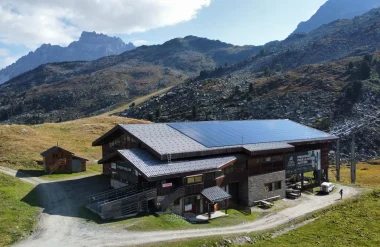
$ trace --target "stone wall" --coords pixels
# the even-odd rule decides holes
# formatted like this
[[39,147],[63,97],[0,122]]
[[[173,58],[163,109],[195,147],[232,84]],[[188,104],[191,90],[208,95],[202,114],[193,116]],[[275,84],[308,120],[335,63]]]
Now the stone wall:
[[[182,216],[183,214],[183,198],[184,197],[180,198],[180,204],[178,205],[174,205],[174,203],[170,204],[170,205],[167,210],[168,211],[169,211],[175,214],[180,215]],[[165,196],[157,196],[157,202],[159,203],[165,199],[167,197]]]
[[[249,206],[253,206],[253,202],[259,200],[265,199],[271,197],[278,196],[278,195],[282,198],[286,197],[285,196],[285,191],[286,187],[285,180],[285,171],[281,171],[277,172],[269,173],[267,174],[248,177],[248,204]],[[267,192],[266,190],[265,192],[265,184],[273,182],[277,182],[275,181],[281,181],[281,189],[276,190]]]
[[180,202],[179,205],[175,205],[172,203],[169,207],[168,209],[173,213],[179,215],[183,216],[183,198],[184,197],[180,198]]

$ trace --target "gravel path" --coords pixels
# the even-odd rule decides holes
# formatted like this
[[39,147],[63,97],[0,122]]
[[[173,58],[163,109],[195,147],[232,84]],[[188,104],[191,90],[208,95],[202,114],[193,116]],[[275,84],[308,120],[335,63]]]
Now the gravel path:
[[[101,191],[101,185],[97,189],[92,178],[85,178],[52,182],[21,175],[21,179],[36,185],[42,197],[43,202],[42,206],[44,209],[41,215],[38,228],[34,234],[29,238],[17,244],[16,246],[38,247],[57,246],[132,246],[140,244],[152,243],[164,241],[215,235],[238,234],[264,230],[280,226],[314,211],[318,210],[333,204],[339,201],[340,196],[337,191],[342,187],[344,190],[344,197],[345,199],[355,196],[361,192],[358,188],[337,185],[339,187],[334,192],[326,196],[319,196],[302,194],[302,203],[301,203],[278,212],[272,213],[258,220],[252,222],[229,227],[171,231],[138,232],[128,231],[123,229],[89,223],[78,215],[78,207],[83,203],[83,196],[89,193]],[[7,168],[0,167],[0,171],[14,176],[17,172]]]

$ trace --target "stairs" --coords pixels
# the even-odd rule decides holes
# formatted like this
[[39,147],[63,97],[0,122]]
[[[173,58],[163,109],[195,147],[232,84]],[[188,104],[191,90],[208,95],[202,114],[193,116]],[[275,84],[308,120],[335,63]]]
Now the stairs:
[[185,187],[181,186],[182,187],[178,187],[175,191],[164,198],[165,199],[161,201],[161,211],[165,211],[174,201],[180,197],[184,196],[185,194]]
[[102,219],[112,219],[131,216],[137,215],[140,212],[148,212],[148,200],[156,197],[157,194],[156,189],[151,189],[146,191],[145,191],[120,199],[110,202],[106,203],[102,205],[100,215]]
[[116,189],[114,189],[104,192],[92,195],[87,197],[87,204],[91,204],[91,203],[103,201],[103,202],[107,201],[111,201],[125,197],[129,195],[135,194],[138,190],[139,189],[138,185],[132,184],[134,185],[130,185]]
[[94,195],[87,197],[87,208],[97,214],[103,219],[112,219],[126,217],[135,215],[141,212],[148,211],[148,200],[156,198],[157,194],[157,188],[139,189],[138,185],[132,185],[121,188]]
[[59,168],[60,166],[65,165],[66,165],[66,158],[62,159],[60,159],[52,166],[50,168],[49,174],[51,174]]

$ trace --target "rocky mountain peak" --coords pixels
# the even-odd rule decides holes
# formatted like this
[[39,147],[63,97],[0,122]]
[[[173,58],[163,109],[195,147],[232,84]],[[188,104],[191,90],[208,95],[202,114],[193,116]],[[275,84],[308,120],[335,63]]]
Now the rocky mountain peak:
[[131,43],[126,44],[123,40],[117,37],[110,37],[102,33],[90,32],[82,32],[82,33],[78,41],[75,41],[69,44],[68,47],[62,47],[57,45],[45,44],[42,45],[33,52],[30,52],[18,60],[13,64],[1,70],[0,71],[0,84],[13,78],[29,70],[31,70],[43,64],[55,62],[74,61],[89,61],[112,55],[117,55],[135,48],[135,46]]
[[321,25],[329,23],[336,20],[343,19],[351,19],[355,17],[363,14],[371,10],[371,9],[380,7],[380,0],[329,0],[324,4],[323,4],[313,16],[307,21],[301,22],[293,33],[309,32],[321,26]]

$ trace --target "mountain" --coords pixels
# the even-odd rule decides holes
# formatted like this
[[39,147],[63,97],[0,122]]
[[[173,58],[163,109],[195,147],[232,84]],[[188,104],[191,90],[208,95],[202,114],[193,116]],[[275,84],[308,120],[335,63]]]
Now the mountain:
[[323,4],[313,16],[307,21],[301,22],[293,33],[309,32],[321,26],[321,25],[329,23],[336,20],[343,19],[351,19],[355,17],[363,14],[374,8],[380,7],[380,0],[329,0],[324,4]]
[[[226,120],[265,119],[290,119],[328,132],[341,129],[349,129],[360,124],[365,124],[380,116],[380,53],[375,53],[373,57],[368,55],[364,57],[359,56],[322,64],[304,65],[285,73],[279,71],[266,75],[262,72],[254,73],[248,73],[243,70],[237,70],[227,75],[204,79],[199,79],[178,85],[162,95],[154,97],[148,101],[123,112],[118,115],[130,118],[147,119],[151,121],[162,122]],[[380,127],[371,125],[357,132],[358,157],[363,158],[380,157]],[[350,137],[341,139],[343,153],[350,154],[349,144]],[[371,72],[370,76],[363,77],[363,66],[365,62],[369,64]]]
[[193,36],[169,40],[162,45],[142,46],[118,55],[105,57],[92,61],[67,62],[44,64],[35,69],[22,74],[12,79],[0,86],[0,121],[23,123],[39,123],[45,121],[67,120],[91,115],[106,111],[113,107],[124,104],[139,96],[147,94],[162,88],[175,85],[182,82],[188,78],[199,75],[200,71],[213,69],[217,67],[224,67],[245,59],[250,55],[259,51],[262,47],[248,46],[236,46],[216,40],[210,40]]
[[[339,20],[323,26],[307,34],[295,34],[283,41],[265,45],[262,50],[243,61],[228,67],[204,71],[196,78],[174,87],[164,94],[159,96],[119,114],[121,116],[152,120],[160,122],[223,120],[268,119],[287,118],[325,131],[341,133],[357,126],[364,126],[356,132],[357,156],[362,159],[380,157],[380,127],[368,124],[380,116],[380,53],[378,52],[380,35],[380,9],[375,9],[351,20]],[[341,146],[343,154],[349,154],[349,137],[342,136]]]
[[[115,108],[120,105],[133,101],[137,97],[151,93],[165,87],[172,86],[185,82],[190,83],[209,78],[231,77],[228,83],[236,80],[249,81],[258,74],[264,76],[270,75],[274,70],[285,72],[294,70],[298,67],[309,64],[319,64],[367,54],[372,54],[380,48],[380,9],[375,9],[363,15],[350,20],[338,20],[323,26],[309,33],[291,35],[286,40],[271,42],[263,46],[234,46],[220,41],[190,36],[170,40],[161,45],[142,46],[118,55],[105,57],[92,61],[69,62],[46,64],[12,79],[6,83],[0,86],[0,121],[16,123],[40,123],[46,121],[61,121],[89,116]],[[224,95],[224,87],[219,84],[214,88],[220,95]],[[194,102],[189,100],[190,105]]]
[[378,8],[349,20],[348,19],[338,20],[322,26],[308,33],[291,34],[288,38],[280,42],[270,43],[266,44],[260,52],[252,55],[241,65],[248,71],[252,71],[256,72],[268,69],[274,70],[277,65],[281,65],[284,71],[288,71],[305,64],[313,64],[342,59],[346,57],[359,55],[368,53],[372,53],[380,49],[380,15],[380,9]]
[[71,42],[68,47],[63,47],[56,45],[44,44],[33,52],[30,53],[22,57],[12,64],[1,70],[0,71],[0,84],[25,72],[33,69],[42,64],[67,61],[91,61],[105,56],[116,55],[135,48],[135,46],[131,43],[125,44],[120,38],[114,37],[110,37],[106,35],[93,32],[82,32],[82,33],[78,41]]

